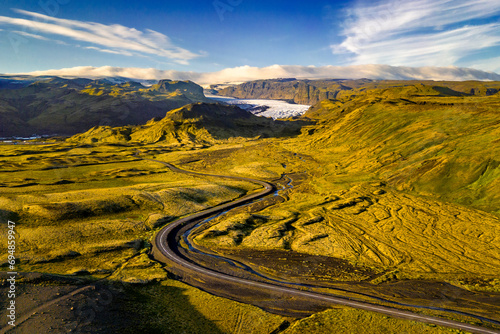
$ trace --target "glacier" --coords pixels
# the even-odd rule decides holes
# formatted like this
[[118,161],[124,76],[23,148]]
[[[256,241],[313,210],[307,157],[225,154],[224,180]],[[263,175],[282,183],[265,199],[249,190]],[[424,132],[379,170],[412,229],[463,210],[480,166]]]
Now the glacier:
[[279,100],[257,99],[242,99],[206,94],[206,97],[215,101],[237,106],[252,113],[257,116],[268,117],[275,119],[289,118],[291,117],[303,115],[310,107],[309,105],[292,104],[285,101]]

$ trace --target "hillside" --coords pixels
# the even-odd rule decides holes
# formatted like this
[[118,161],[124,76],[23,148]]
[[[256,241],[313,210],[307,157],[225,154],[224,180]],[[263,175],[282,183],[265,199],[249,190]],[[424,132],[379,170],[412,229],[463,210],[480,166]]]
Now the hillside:
[[337,101],[324,101],[309,110],[304,117],[314,118],[318,121],[311,144],[311,150],[316,151],[319,156],[327,154],[342,155],[341,169],[349,170],[349,173],[369,173],[382,179],[395,188],[465,205],[471,205],[482,210],[499,214],[500,200],[498,193],[500,178],[500,140],[500,99],[494,95],[489,97],[439,98],[417,97],[411,100],[401,99],[383,99],[374,100],[370,97],[363,97],[344,104]]
[[[497,94],[500,90],[500,82],[483,82],[477,81],[455,82],[414,81],[368,80],[370,79],[350,80],[343,79],[321,80],[272,79],[274,80],[260,80],[248,82],[239,85],[227,87],[218,91],[218,95],[246,99],[274,99],[285,100],[299,104],[305,104],[312,105],[327,99],[347,99],[354,95],[364,94],[371,91],[401,87],[422,86],[435,91],[430,95],[455,96],[486,96]],[[399,97],[408,97],[406,94]]]
[[208,101],[203,94],[202,88],[191,82],[186,82],[163,80],[149,88],[135,82],[116,83],[106,80],[74,79],[51,78],[32,82],[26,81],[13,81],[3,80],[4,85],[0,87],[0,137],[51,134],[70,135],[85,131],[96,125],[120,126],[134,124],[142,124],[155,117],[164,117],[167,111],[190,103]]
[[[482,282],[481,287],[498,291],[498,280],[493,280],[500,264],[497,254],[500,247],[498,236],[500,223],[500,160],[500,100],[498,95],[484,96],[443,96],[438,89],[414,85],[406,87],[390,88],[354,96],[345,102],[338,100],[325,100],[311,108],[303,117],[316,123],[304,128],[301,136],[284,140],[257,144],[255,148],[232,153],[224,159],[210,160],[209,169],[254,176],[261,175],[277,178],[284,173],[292,179],[294,186],[285,196],[286,202],[251,214],[244,212],[215,219],[210,228],[199,232],[194,241],[218,251],[244,252],[248,248],[263,250],[283,250],[316,255],[325,255],[393,273],[393,278],[382,277],[373,281],[378,283],[393,279],[422,279],[443,280],[460,285],[466,282]],[[195,163],[189,166],[197,170],[202,166]],[[260,152],[274,152],[271,157]],[[413,98],[397,98],[403,94]],[[205,156],[199,153],[198,160]]]
[[152,143],[162,142],[172,144],[214,144],[221,141],[236,138],[275,137],[298,134],[302,125],[308,124],[308,121],[275,121],[269,118],[259,117],[236,106],[229,106],[213,103],[196,103],[169,111],[163,119],[156,118],[141,126],[130,126],[114,128],[108,126],[102,127],[95,127],[84,133],[70,138],[69,141],[79,143],[113,142]]

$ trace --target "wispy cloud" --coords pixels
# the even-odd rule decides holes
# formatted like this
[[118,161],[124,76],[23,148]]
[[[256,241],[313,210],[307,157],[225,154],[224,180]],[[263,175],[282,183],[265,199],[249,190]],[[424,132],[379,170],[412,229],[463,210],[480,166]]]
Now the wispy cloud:
[[133,56],[133,53],[126,51],[122,50],[120,51],[108,49],[105,49],[93,46],[86,46],[88,47],[84,47],[84,49],[95,50],[101,52],[107,53],[124,55],[129,56]]
[[29,19],[25,19],[0,16],[0,24],[21,27],[28,29],[34,33],[28,33],[42,37],[41,34],[46,34],[62,36],[72,39],[76,41],[89,43],[95,45],[104,46],[105,48],[93,47],[97,51],[127,55],[132,53],[153,55],[170,59],[178,63],[187,65],[191,59],[202,56],[180,47],[173,44],[169,37],[161,33],[151,30],[140,31],[134,28],[130,28],[119,24],[107,25],[93,22],[89,22],[57,18],[37,13],[16,9],[15,12],[32,17]]
[[22,31],[12,31],[12,32],[23,36],[37,39],[42,40],[49,40],[49,39],[43,36],[36,34],[34,34]]
[[487,19],[500,14],[500,8],[497,0],[408,0],[404,1],[379,1],[351,8],[347,11],[342,33],[344,39],[342,43],[331,46],[334,53],[344,53],[350,55],[350,64],[363,64],[370,63],[415,66],[447,66],[457,64],[464,57],[478,52],[482,50],[500,45],[500,24]]
[[323,67],[287,65],[275,65],[263,68],[244,66],[224,69],[220,71],[204,73],[167,70],[160,70],[152,68],[126,68],[106,66],[102,67],[85,66],[27,73],[21,73],[37,76],[56,76],[92,78],[113,77],[122,77],[141,80],[157,80],[161,79],[184,80],[190,80],[202,85],[229,82],[242,82],[261,79],[286,78],[311,79],[328,79],[335,78],[354,79],[367,78],[371,79],[416,80],[447,80],[451,81],[472,80],[500,80],[500,74],[467,68],[451,67],[400,67],[384,65],[321,66]]

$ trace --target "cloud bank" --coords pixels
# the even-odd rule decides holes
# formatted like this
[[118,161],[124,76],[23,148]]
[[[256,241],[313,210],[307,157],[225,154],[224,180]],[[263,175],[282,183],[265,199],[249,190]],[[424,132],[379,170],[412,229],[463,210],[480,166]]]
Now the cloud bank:
[[16,74],[26,74],[36,76],[51,76],[97,78],[108,77],[121,77],[140,80],[158,80],[162,79],[181,80],[190,80],[202,85],[232,82],[242,82],[261,79],[288,78],[307,79],[329,79],[333,78],[354,79],[366,78],[371,79],[404,80],[440,80],[453,81],[476,80],[487,80],[500,81],[500,74],[468,68],[450,67],[412,67],[381,65],[321,66],[323,67],[290,65],[275,65],[264,68],[245,66],[229,68],[216,72],[201,73],[197,72],[186,72],[170,70],[160,70],[152,68],[126,68],[106,66],[100,67],[83,66],[70,68]]
[[[343,23],[343,30],[341,34],[344,38],[342,43],[330,46],[335,54],[346,54],[350,56],[350,63],[355,64],[377,63],[384,64],[414,66],[443,66],[460,63],[463,58],[500,45],[500,23],[492,18],[500,13],[500,7],[497,0],[384,0],[386,1],[365,2],[347,10],[347,17]],[[489,70],[500,70],[499,64]]]
[[[169,38],[169,37],[161,33],[148,29],[144,32],[118,24],[108,25],[92,22],[62,19],[50,16],[18,9],[13,11],[30,17],[30,19],[13,18],[4,16],[0,16],[0,24],[25,29],[22,31],[15,30],[11,32],[27,37],[45,40],[49,40],[48,36],[54,35],[71,39],[75,41],[89,43],[93,45],[85,48],[107,53],[111,53],[129,56],[138,55],[153,55],[172,60],[178,63],[187,65],[190,60],[202,56],[180,47],[174,45]],[[97,47],[94,45],[104,46],[105,48]]]

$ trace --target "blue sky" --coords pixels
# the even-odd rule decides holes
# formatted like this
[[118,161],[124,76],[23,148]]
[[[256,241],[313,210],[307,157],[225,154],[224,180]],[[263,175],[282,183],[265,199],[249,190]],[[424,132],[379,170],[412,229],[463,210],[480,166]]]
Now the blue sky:
[[0,73],[22,73],[83,66],[99,67],[108,66],[124,68],[150,68],[161,70],[212,72],[244,66],[263,68],[273,65],[339,66],[377,64],[418,67],[427,66],[458,66],[500,72],[500,7],[497,0],[431,0],[335,1],[255,1],[245,0],[167,1],[139,1],[17,0],[4,0],[0,8]]

